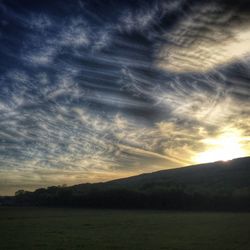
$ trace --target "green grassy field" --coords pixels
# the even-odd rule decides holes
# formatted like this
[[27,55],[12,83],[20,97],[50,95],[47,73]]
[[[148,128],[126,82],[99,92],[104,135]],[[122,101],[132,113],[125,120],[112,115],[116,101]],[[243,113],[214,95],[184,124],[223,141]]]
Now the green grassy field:
[[11,249],[16,250],[27,250],[31,249],[38,250],[56,249],[67,250],[83,249],[98,250],[108,249],[151,250],[165,249],[172,250],[250,250],[250,214],[230,213],[188,213],[156,211],[91,210],[71,209],[27,208],[0,208],[0,249],[7,250]]

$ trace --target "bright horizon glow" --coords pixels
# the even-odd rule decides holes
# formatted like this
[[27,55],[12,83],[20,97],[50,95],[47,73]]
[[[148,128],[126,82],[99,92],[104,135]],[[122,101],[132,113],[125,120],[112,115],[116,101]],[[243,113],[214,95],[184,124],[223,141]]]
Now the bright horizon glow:
[[219,161],[224,161],[233,160],[231,159],[247,156],[247,152],[243,149],[243,145],[241,143],[244,139],[240,137],[241,136],[237,133],[233,133],[229,132],[231,133],[225,133],[223,134],[217,138],[211,139],[206,139],[202,141],[208,146],[208,150],[204,152],[199,153],[194,159],[195,163],[203,163]]

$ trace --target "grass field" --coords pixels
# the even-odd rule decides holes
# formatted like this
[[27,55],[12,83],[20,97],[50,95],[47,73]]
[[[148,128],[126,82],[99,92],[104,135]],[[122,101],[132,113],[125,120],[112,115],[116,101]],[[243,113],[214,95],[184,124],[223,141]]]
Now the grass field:
[[84,249],[97,250],[112,250],[116,249],[143,250],[156,250],[160,249],[173,250],[250,250],[250,214],[228,213],[190,213],[155,211],[92,210],[70,209],[28,208],[0,208],[0,249],[5,250],[27,250],[31,249],[38,250],[67,250]]

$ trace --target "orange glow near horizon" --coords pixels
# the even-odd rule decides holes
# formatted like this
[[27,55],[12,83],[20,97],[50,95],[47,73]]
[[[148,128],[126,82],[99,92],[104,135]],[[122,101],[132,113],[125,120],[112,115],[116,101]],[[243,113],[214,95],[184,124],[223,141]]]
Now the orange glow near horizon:
[[195,163],[202,163],[220,161],[226,161],[231,160],[235,158],[238,158],[247,156],[247,153],[244,147],[243,142],[249,139],[243,138],[242,138],[238,132],[226,132],[216,138],[210,138],[203,140],[203,143],[207,146],[208,150],[197,154],[193,159]]

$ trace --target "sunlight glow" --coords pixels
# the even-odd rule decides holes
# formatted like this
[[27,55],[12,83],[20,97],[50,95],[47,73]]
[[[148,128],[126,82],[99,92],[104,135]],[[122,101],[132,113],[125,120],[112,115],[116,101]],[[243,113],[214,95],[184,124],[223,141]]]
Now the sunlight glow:
[[236,133],[237,134],[231,133],[227,133],[223,134],[217,138],[213,139],[206,139],[202,141],[208,146],[208,151],[202,152],[197,155],[194,159],[195,163],[202,163],[218,161],[227,161],[232,159],[246,156],[247,154],[243,147],[241,143],[244,139],[240,137],[240,135]]

